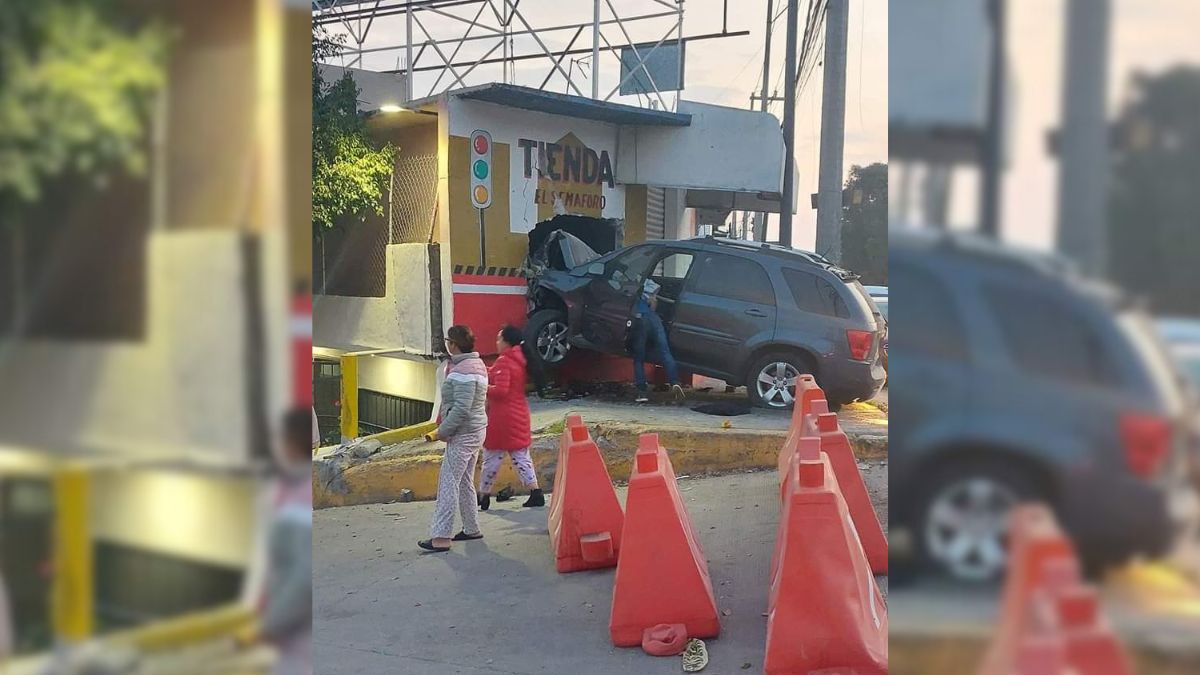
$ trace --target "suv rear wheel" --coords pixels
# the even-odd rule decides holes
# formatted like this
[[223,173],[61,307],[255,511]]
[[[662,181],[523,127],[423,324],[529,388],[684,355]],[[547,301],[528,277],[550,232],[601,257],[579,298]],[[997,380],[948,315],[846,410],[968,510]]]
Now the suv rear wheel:
[[1008,560],[1007,544],[1010,514],[1017,504],[1038,497],[1036,483],[1023,471],[999,460],[976,460],[948,466],[936,474],[924,494],[918,510],[918,525],[916,531],[923,560],[960,580],[974,582],[987,582],[999,577],[1005,570]]
[[774,352],[767,354],[755,361],[750,370],[746,386],[752,403],[757,406],[775,409],[791,409],[795,399],[798,375],[811,373],[811,367],[804,358],[797,354],[786,352]]
[[570,345],[567,340],[568,334],[567,320],[564,312],[556,309],[543,309],[534,313],[527,324],[524,338],[533,348],[533,353],[543,366],[556,366],[564,360],[570,349]]

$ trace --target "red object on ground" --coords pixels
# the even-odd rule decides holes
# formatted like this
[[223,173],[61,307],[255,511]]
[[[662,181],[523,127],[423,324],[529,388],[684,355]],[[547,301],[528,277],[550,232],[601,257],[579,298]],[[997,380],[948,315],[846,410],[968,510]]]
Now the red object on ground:
[[293,355],[293,405],[298,408],[313,406],[313,361],[312,296],[306,292],[294,296],[291,307],[290,318],[290,333]]
[[888,623],[886,609],[826,454],[815,460],[796,460],[792,465],[793,476],[788,480],[789,489],[783,504],[777,538],[777,551],[768,599],[768,622],[764,672],[768,675],[795,675],[813,672],[850,673],[857,675],[886,675],[888,667]]
[[647,629],[643,632],[642,647],[645,652],[653,656],[671,656],[680,654],[685,650],[688,638],[684,624],[661,624]]
[[1050,509],[1040,503],[1019,506],[1011,515],[1009,568],[1003,595],[1000,622],[980,670],[980,675],[1130,675],[1134,672],[1129,657],[1100,613],[1096,592],[1082,583],[1075,551],[1058,526]]
[[625,525],[622,537],[622,549],[615,576],[609,633],[615,646],[630,647],[641,644],[644,630],[659,624],[683,624],[689,637],[703,638],[716,637],[721,630],[706,561],[693,526],[684,506],[669,457],[659,443],[658,434],[641,434],[627,493]]
[[550,507],[548,511],[548,527],[557,570],[561,573],[616,566],[621,547],[624,516],[609,474],[597,447],[579,415],[569,415],[561,439]]

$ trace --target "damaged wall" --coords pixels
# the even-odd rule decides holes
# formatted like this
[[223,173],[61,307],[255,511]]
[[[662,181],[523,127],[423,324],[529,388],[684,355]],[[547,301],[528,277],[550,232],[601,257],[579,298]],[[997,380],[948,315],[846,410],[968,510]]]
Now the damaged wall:
[[387,282],[384,297],[378,298],[314,295],[314,345],[343,351],[406,348],[425,354],[431,353],[434,322],[431,307],[431,272],[431,246],[423,244],[394,244],[386,248]]
[[448,119],[448,212],[452,268],[480,265],[479,216],[469,197],[469,135],[478,128],[492,134],[493,202],[483,215],[486,231],[486,267],[518,268],[528,251],[527,233],[538,223],[560,212],[603,218],[616,218],[626,220],[625,244],[644,240],[645,198],[629,204],[627,187],[616,181],[617,133],[615,125],[448,97],[446,104]]

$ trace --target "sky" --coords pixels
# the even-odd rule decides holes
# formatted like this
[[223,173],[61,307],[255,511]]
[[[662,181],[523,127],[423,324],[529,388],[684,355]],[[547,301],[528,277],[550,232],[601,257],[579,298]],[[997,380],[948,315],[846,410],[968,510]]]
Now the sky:
[[[1066,0],[1009,0],[1010,55],[1014,93],[1009,172],[1005,179],[1002,212],[1002,236],[1011,242],[1042,249],[1053,248],[1057,205],[1057,167],[1052,157],[1047,154],[1046,133],[1058,126],[1060,119]],[[1181,62],[1200,65],[1200,43],[1195,34],[1200,23],[1200,3],[1193,0],[1114,0],[1108,97],[1110,119],[1120,111],[1120,103],[1128,96],[1130,77],[1136,71],[1158,72]],[[963,227],[976,221],[974,198],[977,177],[965,172],[959,175],[954,188],[958,195],[951,207],[951,222]]]
[[[749,96],[761,87],[767,0],[710,0],[685,0],[683,36],[719,33],[725,20],[729,32],[749,31],[749,35],[691,42],[686,51],[684,99],[738,107],[749,107]],[[848,173],[851,166],[887,161],[887,0],[851,0],[848,36],[847,80],[844,172]],[[796,145],[799,208],[794,220],[794,247],[812,249],[815,238],[815,211],[809,208],[808,194],[816,191],[821,79],[819,69],[808,81],[797,102]],[[523,0],[520,5],[525,19],[536,28],[591,22],[593,3],[582,0]],[[605,25],[601,31],[611,44],[657,42],[674,26],[674,16],[652,19],[628,25],[629,41],[617,25]],[[363,47],[404,44],[406,28],[403,16],[378,18]],[[601,20],[611,18],[608,2],[624,17],[672,11],[670,0],[603,0]],[[781,82],[787,17],[781,13],[772,36],[771,83]],[[415,15],[437,39],[462,34],[465,24],[424,12]],[[550,67],[549,61],[517,62],[515,83],[538,87]],[[617,58],[602,55],[600,77],[602,97],[616,87],[619,79]],[[367,54],[363,66],[376,70],[398,68],[404,50]],[[495,39],[467,43],[453,60],[475,60],[496,43]],[[564,61],[563,66],[584,93],[590,93],[590,84],[579,72],[591,66]],[[564,48],[574,33],[574,29],[545,34],[544,40],[551,49]],[[501,79],[499,66],[480,66],[468,83]],[[517,37],[513,52],[520,54],[540,49],[532,39]],[[467,6],[445,10],[470,19],[481,6]],[[434,82],[415,79],[415,96],[424,96]],[[557,74],[546,87],[562,92],[567,83]],[[580,36],[574,47],[590,47],[590,28]],[[417,63],[437,63],[436,53],[430,52]],[[782,119],[782,103],[773,103],[770,111]],[[777,14],[786,7],[786,0],[774,1]],[[417,39],[423,38],[420,25],[413,27]],[[454,46],[442,47],[448,58]],[[591,55],[579,55],[567,58],[586,59]],[[614,100],[637,103],[618,96]],[[801,14],[808,3],[800,2]]]

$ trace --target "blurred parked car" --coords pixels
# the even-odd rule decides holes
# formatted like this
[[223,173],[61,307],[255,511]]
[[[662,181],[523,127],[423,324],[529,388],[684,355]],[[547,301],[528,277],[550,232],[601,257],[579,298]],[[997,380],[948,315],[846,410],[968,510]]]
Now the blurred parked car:
[[1200,319],[1176,318],[1165,318],[1157,322],[1160,334],[1169,347],[1174,357],[1182,368],[1185,376],[1189,379],[1191,386],[1200,392]]
[[626,334],[634,303],[647,275],[660,285],[658,310],[666,326],[670,347],[681,369],[747,386],[751,401],[764,407],[787,408],[794,402],[796,377],[803,372],[813,374],[834,405],[875,396],[885,380],[879,345],[885,333],[882,317],[856,276],[816,255],[768,244],[708,237],[677,241],[667,240],[648,241],[592,259],[583,243],[567,233],[555,233],[525,264],[529,272],[529,319],[525,333],[545,365],[556,365],[575,347],[622,355],[626,353]]
[[[888,286],[869,285],[864,287],[875,303],[883,317],[886,326],[888,322]],[[882,356],[882,360],[885,371],[888,370],[888,343],[886,330],[881,346]]]
[[1051,504],[1089,568],[1098,569],[1140,553],[1159,554],[1171,543],[1177,527],[1167,507],[1172,480],[1181,477],[1186,433],[1183,396],[1150,320],[1113,290],[1081,279],[1054,258],[1016,252],[979,239],[948,234],[892,231],[889,240],[889,283],[897,288],[900,305],[894,331],[899,342],[890,403],[890,469],[892,533],[904,532],[922,562],[962,579],[983,580],[998,576],[1006,565],[1005,536],[1009,511],[1018,501],[1039,500]]

